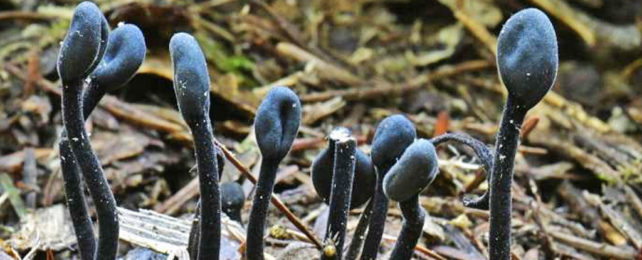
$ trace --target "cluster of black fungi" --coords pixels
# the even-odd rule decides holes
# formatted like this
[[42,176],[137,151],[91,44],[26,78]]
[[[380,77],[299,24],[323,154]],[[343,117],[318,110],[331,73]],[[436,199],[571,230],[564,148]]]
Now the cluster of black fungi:
[[[418,139],[413,125],[404,115],[392,115],[382,120],[376,129],[369,156],[357,148],[357,144],[349,129],[338,127],[328,135],[328,147],[319,153],[311,167],[312,180],[317,193],[330,206],[321,259],[377,259],[390,200],[398,202],[404,219],[402,227],[389,259],[410,259],[421,234],[426,213],[419,203],[419,194],[429,186],[440,171],[435,147],[451,141],[472,148],[487,173],[490,190],[474,200],[464,200],[466,206],[490,210],[490,260],[510,260],[511,185],[515,153],[519,139],[519,133],[525,114],[543,98],[554,82],[558,66],[558,51],[554,28],[545,14],[536,9],[526,9],[515,14],[506,22],[498,37],[497,56],[498,74],[509,92],[493,151],[483,143],[465,134],[448,133],[431,139]],[[119,226],[115,200],[84,128],[84,122],[106,92],[120,88],[130,80],[143,62],[146,50],[143,35],[136,25],[124,24],[111,31],[104,16],[94,3],[84,2],[76,7],[69,29],[60,50],[57,67],[63,85],[62,110],[64,127],[59,144],[61,163],[65,182],[66,200],[71,215],[81,257],[85,260],[116,258]],[[198,42],[188,33],[176,33],[171,39],[169,46],[174,74],[174,89],[179,109],[193,136],[201,196],[197,209],[198,215],[190,235],[189,250],[192,259],[219,259],[222,211],[232,219],[241,222],[240,212],[245,202],[243,191],[237,182],[218,184],[224,160],[219,149],[215,144],[210,116],[210,80],[206,61]],[[301,117],[301,104],[297,95],[287,87],[274,87],[267,94],[258,108],[254,123],[256,138],[262,157],[259,176],[248,221],[245,257],[250,260],[263,259],[263,237],[269,205],[279,164],[288,153],[297,134]],[[366,204],[350,244],[345,245],[348,211]],[[81,185],[83,178],[96,207],[99,233],[96,239]]]

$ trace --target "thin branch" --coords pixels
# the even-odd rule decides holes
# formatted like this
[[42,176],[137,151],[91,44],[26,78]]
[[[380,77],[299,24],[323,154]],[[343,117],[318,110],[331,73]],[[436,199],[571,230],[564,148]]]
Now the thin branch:
[[[272,194],[271,202],[281,213],[285,214],[288,219],[298,229],[306,235],[315,245],[320,251],[323,247],[321,242],[307,227],[297,216],[292,213],[278,197],[276,194]],[[219,147],[227,159],[249,180],[254,184],[258,183],[256,177],[252,175],[249,169],[245,166],[222,144],[218,140],[214,140],[215,145]]]

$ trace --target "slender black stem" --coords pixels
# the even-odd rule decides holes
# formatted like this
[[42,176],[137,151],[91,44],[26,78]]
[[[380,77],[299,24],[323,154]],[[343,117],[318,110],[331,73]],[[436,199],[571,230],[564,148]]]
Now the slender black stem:
[[389,166],[384,169],[377,169],[377,181],[374,195],[373,196],[373,202],[372,213],[361,257],[362,260],[375,260],[377,256],[384,230],[388,209],[389,200],[385,195],[383,189],[383,178],[390,168]]
[[342,255],[345,238],[345,231],[348,218],[348,212],[350,207],[351,197],[356,161],[356,142],[354,138],[345,138],[335,140],[334,163],[331,194],[330,198],[328,224],[326,228],[325,244],[332,242],[336,249],[336,253],[330,256],[326,255],[322,252],[321,259],[342,259]]
[[67,205],[69,211],[77,241],[80,254],[82,260],[93,260],[96,248],[96,240],[92,222],[87,207],[82,184],[81,174],[70,146],[66,131],[63,131],[60,138],[59,147],[62,174],[63,178]]
[[401,231],[391,254],[390,260],[407,260],[411,259],[416,245],[423,231],[422,230],[426,213],[419,203],[418,198],[418,194],[410,199],[399,203],[400,208],[404,219]]
[[68,134],[69,144],[74,154],[85,180],[88,185],[90,193],[95,204],[99,225],[99,233],[96,254],[96,259],[115,259],[117,253],[119,226],[115,200],[108,183],[104,176],[100,162],[94,153],[84,128],[84,120],[81,102],[82,90],[82,81],[78,80],[73,82],[63,82],[62,108],[64,125]]
[[[92,222],[89,214],[82,186],[81,171],[69,144],[69,140],[67,134],[66,129],[62,129],[59,146],[59,150],[61,161],[61,167],[65,188],[66,200],[74,228],[81,257],[81,259],[86,260],[94,259],[96,247],[96,240]],[[83,115],[84,120],[88,120],[87,119],[105,93],[105,89],[101,86],[97,85],[95,81],[90,81],[89,86],[84,88],[82,101]]]
[[514,159],[519,140],[520,127],[528,110],[514,103],[513,98],[509,95],[504,110],[498,134],[496,140],[494,163],[491,174],[490,201],[490,246],[489,251],[490,259],[497,260],[510,260],[511,230],[511,218],[512,202],[511,187],[513,175]]
[[256,187],[256,193],[254,197],[248,224],[248,229],[247,234],[254,234],[247,236],[246,243],[246,256],[248,260],[260,260],[264,259],[263,252],[263,240],[268,208],[272,193],[279,161],[280,160],[271,160],[264,158],[261,164],[260,175]]
[[97,80],[90,80],[87,87],[85,87],[82,96],[82,104],[83,114],[84,120],[87,120],[89,116],[92,112],[97,106],[106,93],[106,87],[98,85]]
[[[81,257],[81,259],[86,260],[94,259],[96,247],[96,240],[92,222],[89,214],[82,186],[81,171],[69,144],[69,140],[67,134],[66,129],[62,129],[59,146],[59,150],[61,161],[61,167],[65,188],[66,200],[74,228]],[[105,93],[104,89],[91,82],[89,86],[85,88],[82,99],[83,105],[83,118],[86,120]]]
[[372,206],[373,202],[371,199],[366,206],[364,210],[361,215],[349,246],[348,250],[346,254],[345,259],[357,259],[361,251],[360,250],[362,245],[365,238],[365,233],[367,229],[370,219],[372,212]]
[[199,222],[200,228],[198,259],[218,259],[220,250],[220,217],[221,211],[220,194],[218,182],[218,169],[216,153],[213,141],[213,135],[209,118],[205,118],[202,122],[197,123],[190,127],[193,133],[196,158],[199,175],[199,185],[201,193],[200,216]]
[[[476,155],[482,163],[487,176],[487,180],[490,184],[492,177],[490,173],[493,165],[492,154],[485,144],[469,135],[457,133],[450,133],[442,135],[436,137],[431,140],[434,146],[436,146],[448,142],[454,142],[466,145],[472,148]],[[484,194],[476,199],[464,199],[464,205],[468,207],[486,210],[489,210],[489,191],[487,190]]]

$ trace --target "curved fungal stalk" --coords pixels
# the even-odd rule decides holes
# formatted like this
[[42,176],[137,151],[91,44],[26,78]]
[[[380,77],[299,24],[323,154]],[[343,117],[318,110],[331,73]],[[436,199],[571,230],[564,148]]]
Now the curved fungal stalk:
[[372,147],[371,158],[377,172],[377,181],[373,201],[372,213],[367,234],[361,256],[361,260],[372,260],[376,259],[383,234],[388,207],[388,200],[383,191],[383,180],[386,174],[405,150],[414,140],[416,136],[416,131],[412,123],[405,117],[401,115],[393,115],[382,120],[376,130],[372,143]]
[[369,200],[366,206],[361,214],[358,222],[347,250],[345,257],[345,259],[357,259],[361,252],[361,248],[365,239],[365,235],[370,221],[370,217],[372,213],[372,209],[373,201]]
[[174,73],[174,89],[179,109],[185,121],[192,131],[199,177],[199,185],[201,196],[199,227],[199,242],[197,259],[218,259],[220,250],[220,220],[221,204],[219,186],[219,174],[216,151],[213,141],[213,132],[209,116],[210,104],[209,92],[210,88],[210,80],[205,59],[201,49],[195,38],[186,33],[177,33],[171,38],[169,47]]
[[390,258],[392,260],[407,260],[411,259],[416,245],[421,235],[425,217],[425,212],[419,203],[419,193],[432,183],[439,171],[437,155],[434,147],[430,141],[420,139],[414,142],[408,147],[398,161],[390,170],[383,181],[384,191],[387,197],[392,200],[399,202],[402,213],[404,219],[402,229],[396,242]]
[[[312,163],[311,170],[311,175],[313,184],[318,195],[322,198],[324,202],[329,203],[332,186],[333,172],[333,166],[335,158],[335,149],[336,139],[332,136],[340,136],[340,133],[347,135],[351,134],[347,128],[341,127],[334,129],[328,138],[328,147],[319,154]],[[361,206],[369,200],[374,192],[376,177],[371,159],[361,151],[357,149],[355,155],[356,159],[356,163],[351,195],[350,210]]]
[[276,87],[270,90],[258,108],[254,124],[257,142],[262,155],[261,167],[248,224],[246,246],[246,256],[248,260],[264,259],[263,252],[263,237],[265,229],[267,212],[279,163],[289,151],[296,136],[301,118],[301,105],[298,96],[287,87]]
[[333,165],[329,206],[329,213],[324,242],[325,247],[330,247],[336,250],[322,250],[321,259],[342,259],[342,255],[345,238],[345,232],[348,215],[348,211],[351,205],[351,199],[356,163],[356,140],[350,135],[350,131],[345,128],[339,128],[331,132],[329,138],[333,144]]
[[519,132],[526,113],[544,97],[554,83],[558,67],[558,48],[554,29],[548,17],[542,12],[533,8],[529,8],[514,14],[503,27],[498,37],[497,54],[498,71],[501,79],[508,91],[508,96],[496,140],[494,160],[491,174],[490,199],[490,242],[489,255],[492,260],[510,260],[511,228],[511,186],[513,175],[514,159],[519,139]]
[[80,256],[82,260],[93,260],[95,255],[96,247],[96,240],[92,222],[89,213],[82,185],[81,172],[77,163],[74,155],[69,144],[69,140],[64,130],[61,134],[59,145],[59,151],[61,163],[61,169],[64,182],[65,195],[68,208],[77,240]]
[[[488,183],[491,180],[490,172],[492,168],[492,153],[484,143],[468,135],[460,133],[448,133],[436,137],[431,140],[435,147],[448,142],[453,142],[468,146],[472,148],[478,158],[482,163],[487,176]],[[489,206],[489,191],[487,190],[483,195],[475,199],[463,199],[464,206],[484,210],[488,210]]]
[[[116,257],[118,242],[118,219],[115,200],[108,183],[104,176],[99,160],[93,152],[86,132],[84,128],[84,118],[81,101],[83,81],[101,59],[101,50],[107,36],[102,34],[109,30],[104,30],[104,18],[96,5],[89,2],[83,2],[76,7],[68,33],[64,40],[58,57],[57,68],[63,83],[62,106],[63,123],[68,136],[67,140],[73,154],[89,188],[90,193],[95,203],[99,226],[99,234],[97,246],[94,255],[94,259],[112,259]],[[70,213],[77,215],[75,220],[80,224],[73,227],[82,229],[78,234],[84,239],[93,234],[86,230],[87,224],[84,202],[77,201],[70,204]],[[71,199],[79,199],[83,197],[73,193],[82,192],[79,175],[70,172],[64,176],[69,178],[65,186]],[[80,245],[85,252],[83,258],[87,257],[90,247],[85,241]],[[75,168],[65,165],[66,169]],[[63,148],[63,152],[69,151]]]
[[[85,88],[82,100],[83,118],[86,120],[108,89],[113,90],[123,86],[134,75],[144,58],[146,50],[144,39],[141,31],[135,25],[126,25],[114,30],[109,37],[109,41],[102,45],[98,55],[102,55],[106,51],[112,55],[123,56],[131,66],[124,66],[120,63],[104,61],[104,56],[102,62],[104,67],[113,67],[112,71],[122,76],[128,80],[120,80],[116,83],[101,81],[90,81],[89,86]],[[65,184],[67,202],[78,243],[82,260],[93,259],[95,254],[96,242],[91,220],[86,205],[80,177],[81,171],[69,144],[66,130],[62,130],[59,146],[61,159],[61,167]],[[102,31],[110,33],[103,15]],[[119,41],[118,38],[127,38],[129,41]],[[107,38],[104,33],[100,37]]]

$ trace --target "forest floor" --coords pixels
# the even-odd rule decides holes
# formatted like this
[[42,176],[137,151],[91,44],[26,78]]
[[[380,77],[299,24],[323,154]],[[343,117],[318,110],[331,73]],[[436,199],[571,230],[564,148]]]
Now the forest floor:
[[[436,1],[384,0],[237,1],[229,0],[191,1],[162,1],[97,0],[113,29],[121,22],[137,24],[144,33],[148,49],[146,60],[126,88],[107,95],[87,122],[91,140],[120,207],[121,228],[119,253],[125,259],[163,259],[168,255],[184,258],[188,234],[199,193],[190,132],[177,110],[167,43],[174,32],[189,31],[199,42],[207,59],[212,83],[211,115],[218,144],[229,151],[221,180],[242,182],[247,199],[241,216],[246,225],[254,187],[246,174],[257,176],[261,157],[254,138],[252,123],[259,101],[273,85],[288,86],[298,94],[304,107],[301,127],[291,151],[279,168],[275,193],[316,238],[323,238],[328,208],[316,194],[310,178],[310,164],[326,144],[326,135],[336,126],[348,126],[367,155],[377,122],[389,115],[403,113],[416,125],[418,138],[429,138],[448,132],[466,132],[493,148],[506,92],[496,73],[495,61],[497,34],[508,17],[523,8],[536,7],[544,11],[554,24],[559,42],[560,68],[553,90],[527,115],[516,160],[513,188],[513,254],[516,259],[642,259],[642,2],[635,0],[440,0]],[[61,89],[55,66],[60,44],[68,28],[75,1],[62,0],[34,1],[3,0],[0,9],[0,259],[69,259],[77,254],[75,238],[66,207],[57,145],[62,127],[60,108]],[[476,196],[489,189],[479,161],[469,148],[454,145],[439,147],[440,174],[429,188],[421,193],[420,202],[429,214],[415,255],[419,259],[488,259],[488,211],[466,208],[461,202],[464,196]],[[319,254],[313,242],[276,207],[270,208],[266,239],[267,253],[277,259],[315,259]],[[244,226],[227,219],[224,223],[223,258],[240,259],[245,236]],[[401,215],[396,203],[391,203],[380,257],[385,258],[400,231]],[[350,212],[347,237],[352,235],[362,208]],[[160,227],[172,224],[175,232],[164,233]]]

